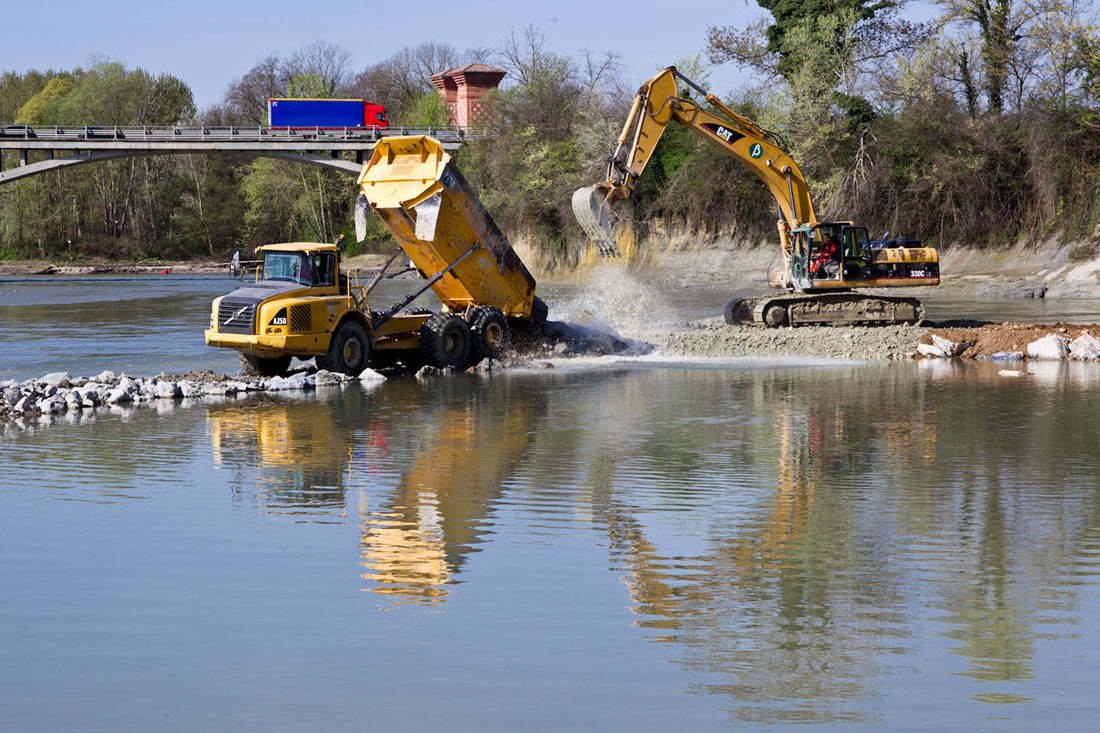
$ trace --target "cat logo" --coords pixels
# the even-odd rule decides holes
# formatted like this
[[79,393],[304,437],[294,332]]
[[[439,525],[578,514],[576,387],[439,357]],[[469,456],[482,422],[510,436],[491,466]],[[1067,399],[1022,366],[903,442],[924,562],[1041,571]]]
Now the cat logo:
[[728,144],[732,144],[743,137],[744,135],[733,130],[728,129],[721,125],[714,123],[703,123],[701,126]]

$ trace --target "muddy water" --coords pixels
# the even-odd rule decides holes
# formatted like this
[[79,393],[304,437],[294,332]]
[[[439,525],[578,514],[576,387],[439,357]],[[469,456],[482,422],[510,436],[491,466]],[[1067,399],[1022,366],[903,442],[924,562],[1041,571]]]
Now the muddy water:
[[[557,362],[555,368],[426,381],[396,380],[380,386],[102,412],[0,435],[0,705],[6,730],[162,730],[713,730],[754,727],[1086,728],[1095,709],[1094,661],[1100,646],[1100,487],[1097,459],[1100,368],[1052,363],[1029,378],[1004,378],[986,364],[851,364],[650,358]],[[79,284],[86,298],[59,312],[52,302],[0,305],[4,379],[17,367],[38,374],[131,352],[134,342],[146,345],[138,373],[234,364],[191,345],[209,294],[224,287],[188,281],[167,319],[144,284]],[[60,340],[31,356],[9,346],[27,328]],[[112,321],[106,307],[131,319],[107,337],[91,326]],[[80,334],[61,321],[90,325]]]

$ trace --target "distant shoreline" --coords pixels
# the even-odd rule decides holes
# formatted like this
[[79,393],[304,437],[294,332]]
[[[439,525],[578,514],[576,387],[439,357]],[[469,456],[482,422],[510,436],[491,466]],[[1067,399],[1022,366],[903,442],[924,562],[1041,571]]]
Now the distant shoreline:
[[[157,260],[117,261],[100,260],[78,263],[50,260],[0,260],[0,276],[50,276],[110,274],[141,274],[148,275],[173,274],[229,274],[229,261],[196,260],[190,261],[161,261]],[[366,254],[347,259],[345,265],[359,270],[377,268],[385,259],[384,255]]]
[[0,261],[0,276],[30,276],[112,274],[180,274],[229,272],[227,263],[206,261],[190,262],[105,262],[74,264],[46,261]]

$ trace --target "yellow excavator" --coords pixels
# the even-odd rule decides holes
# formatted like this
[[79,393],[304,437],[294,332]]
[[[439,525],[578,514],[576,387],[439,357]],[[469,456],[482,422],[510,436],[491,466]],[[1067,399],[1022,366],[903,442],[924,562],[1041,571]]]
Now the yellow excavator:
[[[910,240],[871,242],[866,228],[849,221],[818,221],[806,180],[781,138],[738,113],[670,66],[640,87],[609,163],[606,181],[577,190],[571,199],[577,219],[603,257],[620,254],[610,223],[610,205],[631,195],[669,122],[674,121],[689,128],[745,165],[763,181],[777,202],[783,269],[771,272],[770,287],[787,291],[784,295],[753,298],[733,298],[724,309],[727,323],[762,323],[769,327],[804,324],[917,323],[923,317],[923,305],[913,297],[853,293],[855,289],[930,286],[939,285],[939,260],[935,249]],[[677,78],[702,95],[709,109],[687,96],[678,96]]]

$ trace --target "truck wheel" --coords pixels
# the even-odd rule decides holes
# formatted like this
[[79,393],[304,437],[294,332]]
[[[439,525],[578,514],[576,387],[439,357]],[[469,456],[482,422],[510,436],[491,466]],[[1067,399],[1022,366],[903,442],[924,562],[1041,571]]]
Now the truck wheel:
[[366,330],[358,321],[349,318],[341,322],[332,336],[328,353],[316,358],[318,368],[353,376],[357,376],[365,370],[370,357],[370,342]]
[[276,376],[283,376],[287,373],[292,357],[288,356],[282,357],[266,358],[241,352],[239,354],[241,364],[246,374],[253,376],[271,377]]
[[427,364],[439,368],[451,367],[462,370],[469,363],[471,335],[469,325],[458,315],[451,313],[435,313],[426,320],[420,332],[420,351]]
[[489,306],[476,306],[469,315],[469,321],[472,339],[471,350],[472,355],[471,362],[475,364],[486,358],[498,359],[507,347],[510,340],[510,330],[507,320],[504,315],[499,309]]

